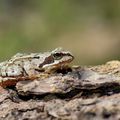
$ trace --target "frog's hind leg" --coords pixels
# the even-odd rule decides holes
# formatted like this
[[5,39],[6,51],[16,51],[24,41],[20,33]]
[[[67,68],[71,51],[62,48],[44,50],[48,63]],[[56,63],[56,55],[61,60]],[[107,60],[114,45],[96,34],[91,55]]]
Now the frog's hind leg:
[[12,86],[16,84],[17,82],[18,81],[14,78],[4,78],[0,77],[0,86],[4,87],[5,88],[8,86]]

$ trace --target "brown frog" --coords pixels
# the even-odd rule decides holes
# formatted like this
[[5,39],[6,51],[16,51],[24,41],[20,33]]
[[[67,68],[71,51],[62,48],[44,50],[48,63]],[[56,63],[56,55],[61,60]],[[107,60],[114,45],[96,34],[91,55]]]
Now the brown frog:
[[0,85],[4,87],[5,86],[9,86],[15,84],[17,81],[22,80],[28,80],[26,79],[32,80],[39,77],[43,77],[48,75],[49,74],[53,73],[55,70],[64,68],[64,67],[68,66],[68,65],[74,58],[72,54],[71,53],[60,48],[58,48],[50,52],[39,53],[35,53],[25,54],[27,53],[21,54],[23,53],[18,53],[15,55],[9,60],[1,63],[0,66]]

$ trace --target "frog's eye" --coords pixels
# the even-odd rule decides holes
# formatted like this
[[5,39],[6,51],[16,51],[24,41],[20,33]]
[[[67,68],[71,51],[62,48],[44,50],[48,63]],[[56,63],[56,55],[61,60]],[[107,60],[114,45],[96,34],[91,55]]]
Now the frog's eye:
[[64,56],[60,53],[56,53],[54,54],[53,55],[53,56],[55,60],[59,60]]

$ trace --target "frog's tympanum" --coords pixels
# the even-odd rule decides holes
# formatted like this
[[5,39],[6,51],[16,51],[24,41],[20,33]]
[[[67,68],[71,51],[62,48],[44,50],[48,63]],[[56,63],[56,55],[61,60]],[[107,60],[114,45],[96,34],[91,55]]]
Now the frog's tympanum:
[[39,53],[32,53],[28,54],[24,53],[25,54],[19,53],[18,53],[11,58],[10,60],[0,63],[0,85],[3,86],[8,86],[12,85],[18,81],[21,80],[28,80],[26,79],[32,80],[39,77],[43,77],[48,75],[49,74],[53,73],[55,70],[64,68],[65,67],[71,62],[74,58],[70,52],[62,50],[61,48],[57,48],[51,52]]

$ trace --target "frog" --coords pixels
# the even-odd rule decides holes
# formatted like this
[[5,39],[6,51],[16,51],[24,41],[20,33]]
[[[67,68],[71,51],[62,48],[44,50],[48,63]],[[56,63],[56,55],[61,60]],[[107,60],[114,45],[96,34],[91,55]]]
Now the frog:
[[54,73],[57,69],[61,69],[66,68],[69,64],[69,63],[73,61],[74,57],[71,53],[71,52],[63,50],[62,48],[56,48],[50,52],[36,53],[18,53],[12,57],[8,60],[1,63],[0,64],[0,86],[6,87],[7,86],[15,85],[18,81],[23,80],[33,80],[37,78],[45,78],[43,77],[48,76]]

